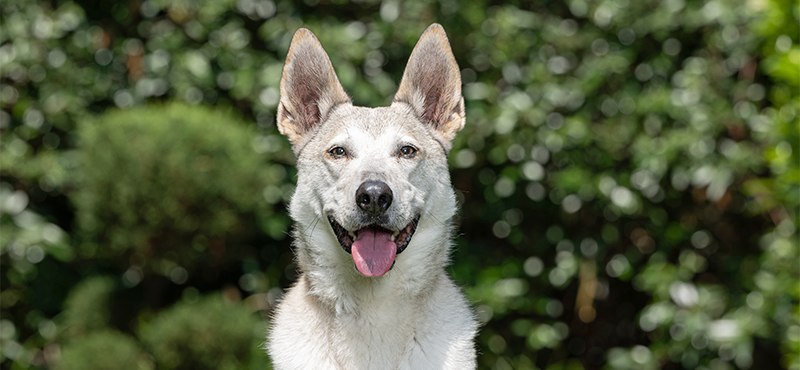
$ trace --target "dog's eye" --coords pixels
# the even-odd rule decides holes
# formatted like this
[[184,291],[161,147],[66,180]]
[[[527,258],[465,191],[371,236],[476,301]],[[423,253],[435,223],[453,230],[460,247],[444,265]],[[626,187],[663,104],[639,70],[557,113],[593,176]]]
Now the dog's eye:
[[414,156],[415,156],[418,151],[415,147],[408,145],[407,145],[400,148],[399,153],[402,157],[410,158]]
[[339,146],[331,148],[328,152],[329,154],[336,158],[340,158],[343,157],[347,155],[347,151],[343,148]]

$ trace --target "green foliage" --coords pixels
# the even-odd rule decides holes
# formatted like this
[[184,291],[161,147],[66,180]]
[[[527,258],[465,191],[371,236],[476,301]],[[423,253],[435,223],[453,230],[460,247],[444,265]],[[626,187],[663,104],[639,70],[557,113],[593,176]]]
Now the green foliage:
[[153,369],[149,359],[136,340],[130,336],[116,331],[106,329],[92,333],[78,340],[69,342],[62,349],[60,362],[57,369],[66,370],[140,370]]
[[260,353],[266,330],[261,320],[244,307],[236,303],[227,301],[220,295],[213,295],[194,301],[182,301],[162,313],[151,321],[143,325],[140,331],[141,340],[150,350],[161,369],[243,369],[254,359],[267,357],[264,353]]
[[65,262],[70,260],[75,256],[68,243],[70,238],[62,228],[46,219],[30,207],[30,199],[27,193],[21,190],[14,190],[8,183],[0,183],[0,254],[7,256],[10,263],[4,266],[11,267],[5,271],[8,285],[0,298],[5,304],[11,306],[24,297],[28,279],[33,279],[37,274],[35,265],[40,262],[48,255]]
[[[467,290],[484,325],[479,338],[480,368],[510,369],[775,368],[800,369],[800,247],[797,240],[800,200],[800,93],[800,5],[781,0],[495,2],[469,1],[253,1],[38,2],[11,0],[0,3],[0,147],[0,245],[3,366],[55,368],[48,353],[63,344],[62,353],[108,327],[141,333],[140,340],[164,368],[183,366],[189,353],[238,353],[256,363],[263,360],[252,339],[235,350],[194,341],[196,330],[216,330],[213,317],[191,309],[212,303],[190,303],[178,297],[237,286],[255,302],[273,302],[294,277],[284,204],[293,190],[292,153],[274,125],[282,63],[293,32],[303,25],[318,34],[343,84],[358,105],[377,106],[389,102],[418,35],[432,22],[443,23],[462,71],[468,123],[450,152],[454,184],[463,203],[451,273]],[[83,278],[112,275],[121,283]],[[109,294],[119,301],[104,312]]]
[[85,239],[78,252],[87,257],[124,258],[121,263],[128,266],[128,256],[134,253],[140,262],[148,261],[147,267],[168,276],[181,275],[176,269],[193,268],[199,264],[220,263],[231,257],[224,245],[247,239],[260,226],[269,233],[271,206],[262,194],[266,186],[280,185],[286,173],[282,166],[270,163],[270,157],[253,149],[253,131],[228,114],[198,106],[169,105],[109,113],[96,120],[79,125],[77,132],[79,143],[77,152],[79,177],[75,179],[75,192],[71,195],[76,207],[77,226]]
[[63,317],[63,323],[66,328],[64,332],[66,336],[71,338],[83,336],[90,332],[105,328],[108,325],[110,317],[110,296],[115,287],[114,282],[111,278],[97,276],[88,278],[80,282],[72,289],[64,302]]

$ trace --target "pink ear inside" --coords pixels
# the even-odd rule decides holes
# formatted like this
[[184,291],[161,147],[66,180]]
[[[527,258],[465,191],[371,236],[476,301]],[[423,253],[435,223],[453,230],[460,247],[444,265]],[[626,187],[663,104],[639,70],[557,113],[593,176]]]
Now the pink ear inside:
[[306,29],[301,28],[294,34],[284,67],[281,82],[281,98],[278,110],[278,129],[291,140],[294,146],[301,147],[307,134],[315,130],[319,124],[323,122],[330,109],[338,104],[351,102],[340,83],[326,52],[312,32]]

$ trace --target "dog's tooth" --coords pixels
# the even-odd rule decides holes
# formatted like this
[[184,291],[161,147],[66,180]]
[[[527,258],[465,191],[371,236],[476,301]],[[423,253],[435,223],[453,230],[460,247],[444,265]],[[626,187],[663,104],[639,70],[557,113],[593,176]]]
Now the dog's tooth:
[[352,241],[356,241],[357,239],[356,234],[354,232],[350,231],[348,231],[349,236],[354,240]]
[[394,242],[397,235],[396,233],[395,233],[391,235],[390,240]]

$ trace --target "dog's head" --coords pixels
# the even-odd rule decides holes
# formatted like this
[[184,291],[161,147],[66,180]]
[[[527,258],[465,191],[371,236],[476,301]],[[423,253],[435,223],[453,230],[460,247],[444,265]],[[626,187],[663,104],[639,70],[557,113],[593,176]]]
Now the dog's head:
[[[277,122],[280,132],[288,137],[298,158],[298,185],[290,206],[292,218],[297,222],[297,236],[302,239],[298,253],[301,269],[310,264],[320,267],[352,262],[363,276],[383,276],[396,264],[413,264],[427,258],[442,266],[446,261],[449,246],[450,220],[455,213],[456,205],[448,174],[447,157],[452,140],[465,123],[460,74],[443,28],[434,23],[422,35],[411,55],[398,90],[390,106],[377,108],[355,107],[343,89],[328,57],[317,39],[309,30],[301,29],[294,35],[283,72]],[[397,257],[406,250],[406,257]]]

